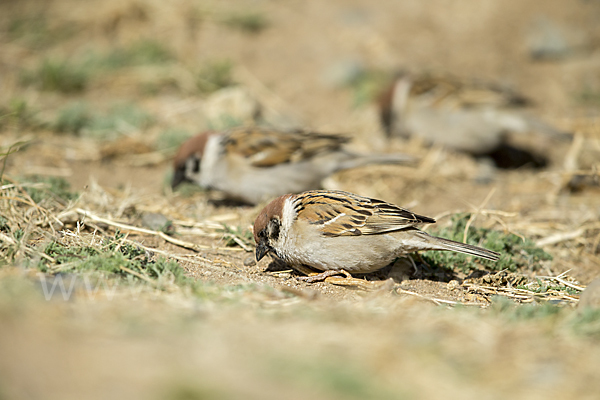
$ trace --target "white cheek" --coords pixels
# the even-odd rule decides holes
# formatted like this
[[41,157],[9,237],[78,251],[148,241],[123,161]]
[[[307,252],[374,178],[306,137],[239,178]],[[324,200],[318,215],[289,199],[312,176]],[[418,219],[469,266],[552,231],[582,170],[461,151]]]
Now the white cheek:
[[282,213],[281,222],[278,240],[273,246],[277,251],[279,255],[284,257],[286,253],[295,244],[289,241],[294,238],[290,238],[290,232],[292,228],[292,225],[296,217],[296,213],[291,199],[287,198],[284,202]]
[[200,170],[196,172],[194,170],[196,166],[197,161],[196,157],[189,157],[186,161],[186,165],[185,172],[186,178],[187,178],[195,182],[199,182],[200,178]]
[[213,183],[211,178],[215,176],[215,167],[221,154],[221,145],[222,135],[213,135],[208,138],[203,155],[199,174],[200,176],[202,186],[209,186]]
[[285,232],[286,236],[290,230],[293,223],[296,218],[296,212],[294,208],[293,202],[290,198],[286,198],[283,205],[281,223],[281,230],[280,234]]
[[280,229],[278,237],[276,241],[271,245],[277,250],[278,254],[282,254],[284,249],[287,247],[286,244],[288,240],[288,237],[287,232],[284,231],[283,226],[280,226]]

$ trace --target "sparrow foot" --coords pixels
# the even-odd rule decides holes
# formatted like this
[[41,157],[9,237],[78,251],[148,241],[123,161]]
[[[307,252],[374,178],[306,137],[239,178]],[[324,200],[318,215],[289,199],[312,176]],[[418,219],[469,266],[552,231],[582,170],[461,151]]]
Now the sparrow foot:
[[330,270],[320,273],[312,273],[308,276],[304,277],[299,277],[296,279],[310,283],[318,282],[327,280],[325,279],[336,275],[343,275],[347,278],[342,279],[354,279],[347,271],[343,270]]

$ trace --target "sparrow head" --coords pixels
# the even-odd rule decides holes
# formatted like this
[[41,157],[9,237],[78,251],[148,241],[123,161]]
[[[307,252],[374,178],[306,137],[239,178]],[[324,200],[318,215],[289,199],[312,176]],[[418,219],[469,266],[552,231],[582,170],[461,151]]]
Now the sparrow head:
[[385,131],[387,138],[391,137],[394,132],[395,125],[400,117],[401,112],[405,110],[412,85],[412,81],[410,73],[404,70],[398,70],[395,74],[389,85],[380,93],[376,100],[379,111],[380,122]]
[[174,167],[174,173],[171,184],[172,188],[175,189],[180,183],[193,181],[191,177],[199,174],[202,157],[208,138],[214,132],[208,131],[191,138],[184,142],[179,148],[175,156],[173,165]]
[[259,262],[269,251],[274,251],[274,247],[280,237],[284,202],[291,195],[285,195],[277,198],[270,203],[260,212],[255,221],[253,231],[256,244],[256,258]]

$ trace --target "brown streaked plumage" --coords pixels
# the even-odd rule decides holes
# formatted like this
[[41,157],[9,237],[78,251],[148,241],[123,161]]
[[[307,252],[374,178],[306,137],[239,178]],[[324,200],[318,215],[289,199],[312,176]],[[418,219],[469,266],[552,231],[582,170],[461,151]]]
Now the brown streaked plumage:
[[250,203],[254,203],[286,193],[296,193],[311,189],[319,188],[324,178],[338,171],[370,164],[383,164],[387,163],[404,164],[413,162],[415,158],[402,154],[355,154],[344,149],[343,145],[349,142],[349,138],[338,135],[303,132],[289,132],[257,127],[246,128],[242,127],[220,132],[211,132],[203,134],[189,140],[183,144],[175,160],[175,174],[171,185],[175,187],[184,180],[192,181],[204,187],[220,190],[229,197]]
[[361,273],[372,272],[384,267],[398,257],[408,253],[423,250],[441,250],[461,252],[490,260],[498,260],[499,253],[479,247],[429,235],[416,227],[423,224],[436,223],[434,219],[420,215],[390,203],[341,191],[314,190],[295,195],[291,194],[278,197],[266,206],[257,217],[254,226],[254,236],[256,244],[256,254],[258,261],[271,251],[291,266],[309,266],[321,271],[338,270]]
[[314,191],[305,193],[294,201],[295,209],[298,214],[298,219],[303,219],[314,225],[319,225],[321,232],[326,236],[351,236],[373,234],[379,234],[398,230],[419,224],[430,223],[435,223],[434,219],[416,214],[408,210],[380,200],[354,195],[348,192],[334,191]]
[[248,159],[253,166],[260,167],[270,167],[284,163],[293,163],[308,160],[320,154],[330,152],[339,151],[343,145],[351,140],[347,137],[339,135],[300,131],[284,131],[254,127],[252,128],[238,128],[230,130],[223,141],[226,151],[230,153],[236,153]]

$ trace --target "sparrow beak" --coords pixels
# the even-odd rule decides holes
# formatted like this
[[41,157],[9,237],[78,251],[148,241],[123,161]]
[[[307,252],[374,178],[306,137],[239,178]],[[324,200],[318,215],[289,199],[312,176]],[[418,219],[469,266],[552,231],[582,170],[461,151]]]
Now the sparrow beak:
[[272,250],[272,248],[268,246],[265,242],[266,241],[260,241],[257,246],[256,249],[256,258],[257,262],[261,260],[266,254]]

